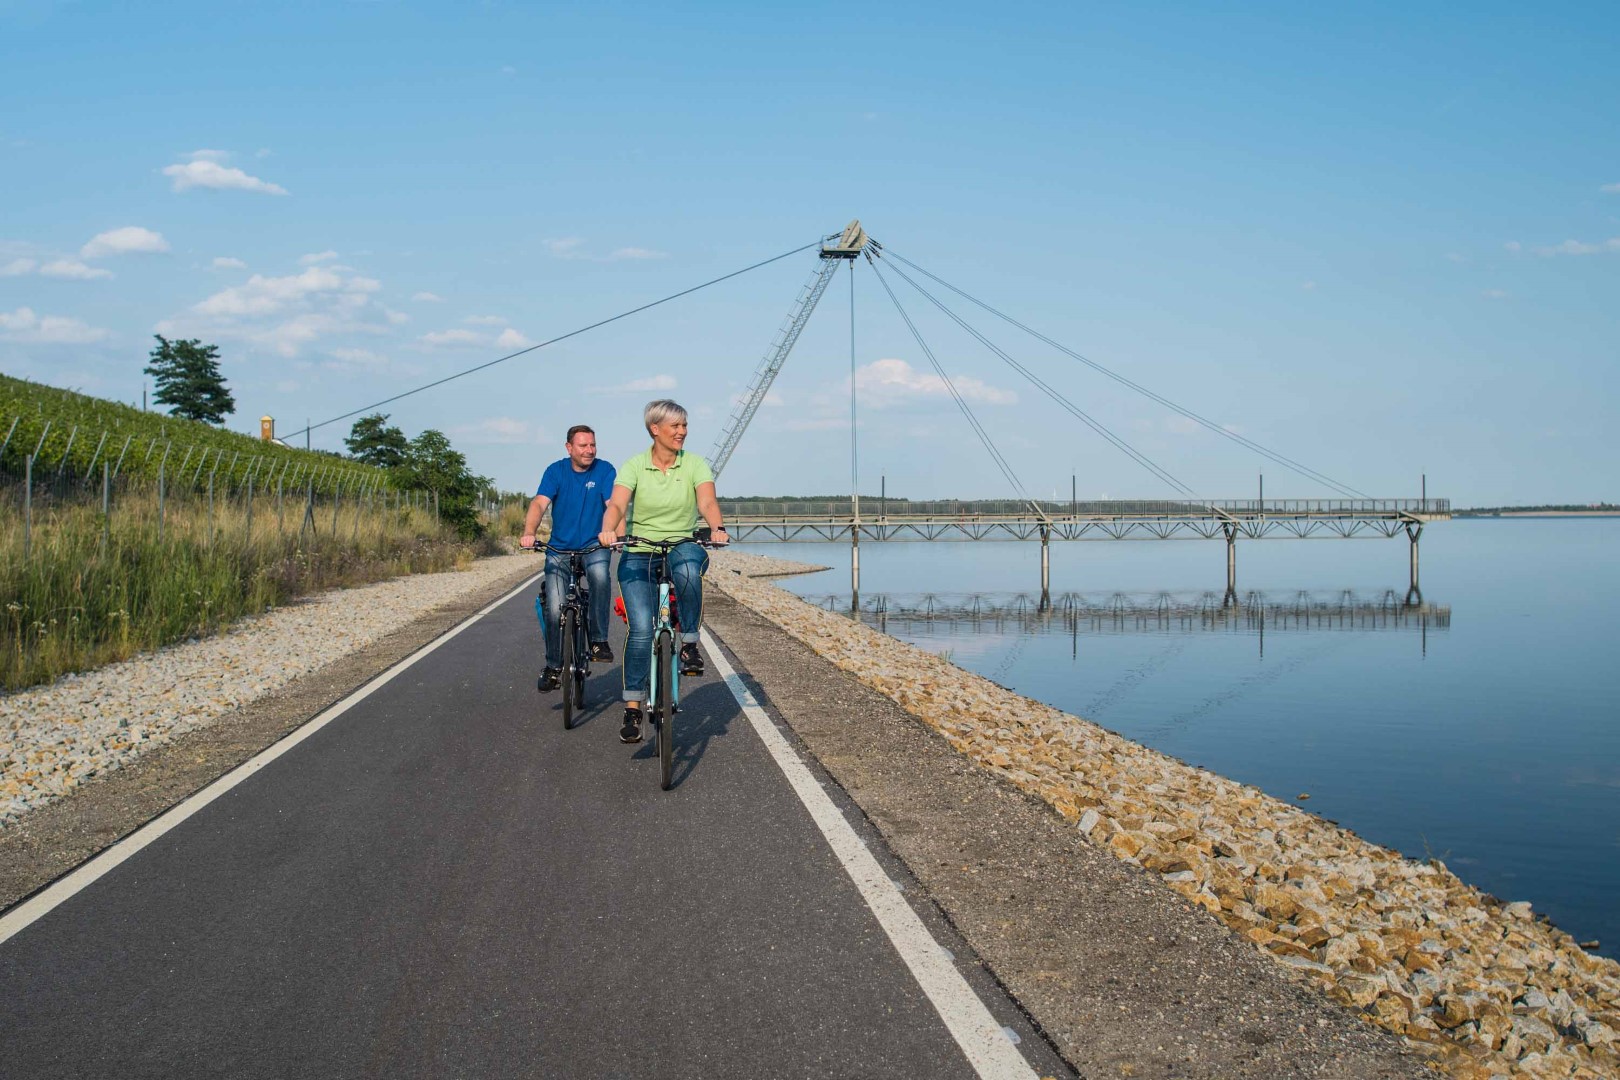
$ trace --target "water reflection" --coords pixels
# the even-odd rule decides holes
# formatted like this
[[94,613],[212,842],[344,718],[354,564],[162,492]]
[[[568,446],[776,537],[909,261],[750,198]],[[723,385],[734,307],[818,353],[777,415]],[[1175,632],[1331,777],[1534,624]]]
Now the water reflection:
[[1419,594],[1387,590],[1371,596],[1348,589],[1328,592],[1301,589],[1292,591],[1109,593],[952,592],[832,594],[805,597],[827,610],[857,616],[876,629],[903,637],[926,627],[926,633],[974,633],[1083,634],[1222,632],[1257,636],[1262,655],[1266,633],[1339,631],[1416,633],[1426,654],[1427,632],[1450,630],[1451,606],[1424,601]]

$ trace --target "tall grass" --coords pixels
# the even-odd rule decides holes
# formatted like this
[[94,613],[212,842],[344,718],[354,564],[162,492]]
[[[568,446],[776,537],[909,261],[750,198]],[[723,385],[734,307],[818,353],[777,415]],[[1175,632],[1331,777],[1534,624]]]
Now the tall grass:
[[498,549],[493,541],[462,542],[435,521],[432,511],[352,501],[315,505],[315,528],[304,527],[304,499],[289,499],[277,513],[277,499],[261,497],[253,506],[250,524],[246,500],[167,499],[160,531],[156,494],[136,491],[121,495],[107,519],[98,506],[47,501],[34,509],[31,548],[25,556],[23,517],[7,506],[0,516],[0,688],[15,690],[181,640],[214,632],[237,618],[263,611],[319,589],[368,583],[403,574],[451,569]]

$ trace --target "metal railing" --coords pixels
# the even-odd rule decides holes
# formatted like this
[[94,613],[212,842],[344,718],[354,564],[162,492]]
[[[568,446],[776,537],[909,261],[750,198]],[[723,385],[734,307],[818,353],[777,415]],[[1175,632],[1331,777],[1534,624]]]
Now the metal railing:
[[[862,518],[907,517],[966,518],[1035,516],[1035,510],[1050,518],[1151,516],[1170,517],[1209,516],[1213,511],[1238,516],[1319,514],[1324,515],[1411,514],[1449,516],[1449,499],[1228,499],[1200,502],[1181,500],[1039,500],[1033,503],[1020,500],[902,500],[863,496],[861,502]],[[722,512],[729,518],[834,518],[852,515],[850,499],[763,500],[721,499]]]

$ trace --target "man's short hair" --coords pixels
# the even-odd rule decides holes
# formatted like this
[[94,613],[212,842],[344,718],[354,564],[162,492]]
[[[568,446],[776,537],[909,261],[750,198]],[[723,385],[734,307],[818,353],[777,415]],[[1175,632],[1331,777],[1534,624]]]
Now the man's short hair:
[[589,425],[574,425],[568,429],[565,444],[571,445],[576,435],[580,433],[588,433],[594,436],[595,432]]

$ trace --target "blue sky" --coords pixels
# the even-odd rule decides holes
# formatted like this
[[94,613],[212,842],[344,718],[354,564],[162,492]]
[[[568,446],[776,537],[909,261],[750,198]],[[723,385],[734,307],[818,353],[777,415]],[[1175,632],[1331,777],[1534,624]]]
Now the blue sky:
[[[1377,496],[1414,495],[1425,471],[1431,492],[1465,503],[1620,499],[1612,425],[1620,395],[1620,77],[1620,7],[1483,5],[1465,15],[1380,3],[1324,13],[1311,7],[1045,4],[599,5],[249,4],[62,4],[0,0],[0,371],[136,401],[153,332],[217,342],[245,432],[270,412],[287,432],[802,245],[858,216],[890,248],[1113,369],[1330,476]],[[640,404],[666,392],[692,410],[692,447],[705,453],[816,260],[807,254],[387,407],[407,433],[437,426],[505,488],[530,488],[572,422],[592,423],[610,460],[641,450]],[[871,273],[855,279],[861,487],[916,497],[1009,493]],[[924,336],[1030,492],[1099,497],[1169,497],[1173,490],[1078,423],[891,277]],[[722,479],[722,494],[846,491],[849,485],[849,284],[840,276]],[[1200,495],[1248,496],[1264,467],[1268,496],[1330,494],[957,304],[991,339]],[[337,449],[348,422],[316,430],[316,444]]]

